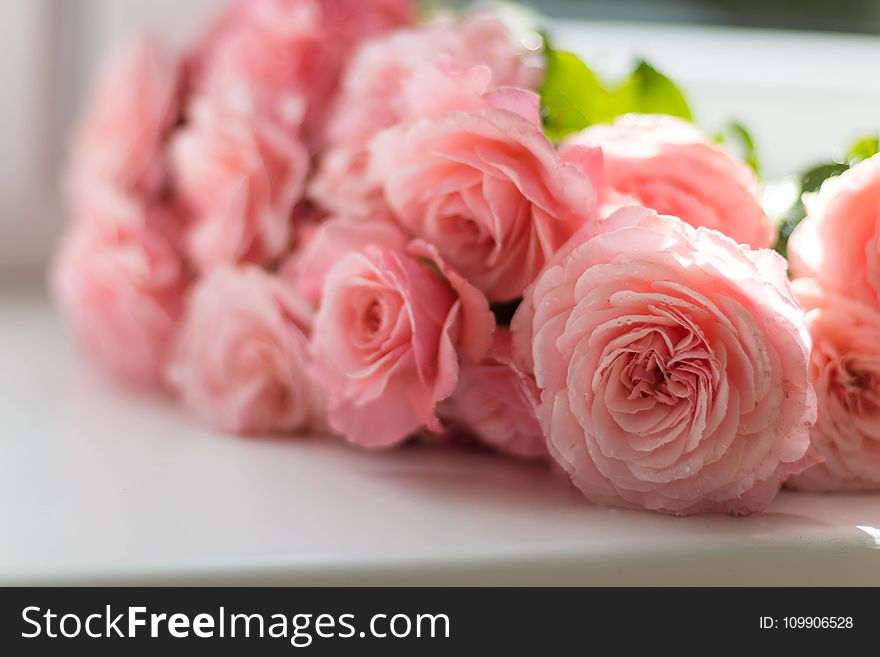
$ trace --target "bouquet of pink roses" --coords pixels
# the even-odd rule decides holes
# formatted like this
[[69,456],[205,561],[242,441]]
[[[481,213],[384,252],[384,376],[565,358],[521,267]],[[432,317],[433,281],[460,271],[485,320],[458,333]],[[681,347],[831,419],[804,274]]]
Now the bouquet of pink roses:
[[[363,448],[387,448],[430,435],[441,440],[465,436],[501,452],[558,463],[592,502],[682,514],[701,512],[751,513],[766,508],[787,478],[802,488],[880,488],[880,159],[851,158],[827,172],[840,175],[807,200],[808,219],[794,232],[789,249],[793,273],[814,279],[789,284],[786,259],[772,250],[780,231],[762,207],[755,171],[693,126],[685,99],[671,81],[643,61],[617,86],[607,86],[574,54],[553,50],[536,32],[514,36],[499,18],[487,12],[421,17],[409,0],[234,0],[187,51],[177,56],[147,35],[131,42],[109,59],[97,80],[73,143],[66,188],[72,222],[51,274],[55,294],[77,338],[103,366],[125,382],[166,389],[206,422],[229,432],[338,435]],[[804,213],[783,223],[779,249]]]

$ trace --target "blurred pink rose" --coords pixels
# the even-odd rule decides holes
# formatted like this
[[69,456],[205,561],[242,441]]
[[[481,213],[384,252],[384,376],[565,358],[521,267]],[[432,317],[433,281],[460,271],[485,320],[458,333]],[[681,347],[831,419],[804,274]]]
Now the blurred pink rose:
[[238,0],[233,2],[207,33],[190,59],[190,69],[196,88],[208,93],[224,95],[232,88],[245,89],[257,98],[259,109],[281,119],[287,118],[289,109],[305,100],[307,113],[305,119],[306,139],[311,145],[317,143],[343,69],[352,51],[364,40],[410,22],[414,15],[414,4],[408,0]]
[[314,176],[309,183],[308,198],[329,213],[367,219],[386,219],[391,217],[391,212],[386,203],[380,181],[374,180],[369,171],[369,154],[364,144],[329,147],[325,150],[319,159]]
[[536,95],[522,90],[506,89],[485,95],[486,108],[475,112],[452,112],[435,119],[406,124],[384,131],[371,143],[371,162],[376,179],[383,179],[385,195],[400,225],[415,237],[434,244],[443,258],[495,303],[516,299],[560,246],[582,225],[596,222],[596,199],[589,177],[579,168],[561,160],[540,127]]
[[354,443],[369,447],[386,447],[401,442],[422,426],[438,432],[441,428],[434,407],[452,394],[458,379],[459,353],[478,361],[488,349],[495,322],[484,297],[459,276],[450,270],[428,245],[413,243],[404,251],[368,241],[357,251],[349,251],[326,274],[321,305],[316,319],[313,342],[318,361],[314,372],[329,398],[329,424]]
[[470,111],[484,107],[483,94],[501,87],[537,89],[543,77],[543,57],[528,51],[515,41],[503,23],[490,13],[475,12],[458,21],[443,19],[422,26],[399,30],[365,44],[353,58],[343,79],[341,91],[328,126],[329,147],[322,158],[310,189],[310,197],[329,211],[354,217],[375,217],[389,214],[381,190],[381,182],[370,175],[366,163],[368,142],[380,131],[399,123],[434,117],[450,111]]
[[[344,75],[338,100],[328,127],[328,140],[333,144],[363,143],[383,129],[401,122],[436,114],[443,111],[444,90],[449,84],[439,79],[440,88],[416,100],[435,107],[421,110],[421,117],[412,117],[412,96],[405,91],[426,76],[432,76],[438,66],[455,69],[483,68],[487,79],[483,85],[487,90],[503,87],[514,87],[536,90],[544,77],[542,59],[516,43],[504,24],[490,13],[474,13],[458,21],[445,19],[421,26],[398,30],[366,43],[353,58]],[[447,109],[466,109],[458,106]]]
[[[356,218],[379,219],[391,218],[392,214],[383,194],[381,177],[369,166],[368,142],[352,140],[327,149],[321,159],[315,175],[310,184],[309,197],[319,205],[330,212]],[[451,111],[475,111],[486,108],[496,95],[487,95],[491,87],[491,70],[486,66],[459,66],[450,60],[426,65],[403,83],[396,99],[398,120],[407,122],[436,117]],[[529,92],[505,89],[497,94],[513,99],[527,107],[533,95]]]
[[795,230],[788,243],[788,255],[792,272],[796,277],[812,277],[828,292],[856,299],[875,307],[880,303],[880,154],[856,165],[839,176],[828,179],[817,193],[804,195],[807,217]]
[[148,386],[158,385],[181,309],[187,283],[179,257],[164,236],[152,227],[148,211],[134,201],[100,187],[95,187],[89,203],[79,203],[74,224],[62,244],[51,273],[53,292],[75,335],[106,369],[127,382]]
[[604,157],[604,176],[607,183],[618,195],[605,202],[605,213],[632,202],[651,208],[660,213],[676,216],[693,226],[701,226],[718,230],[736,241],[757,248],[770,247],[775,240],[775,229],[763,210],[759,199],[757,181],[752,171],[717,145],[710,143],[702,133],[691,124],[673,117],[656,115],[628,115],[617,119],[612,125],[597,125],[567,139],[561,150],[571,145],[601,147]]
[[247,262],[266,265],[278,258],[291,244],[294,209],[301,199],[310,159],[307,150],[293,133],[266,117],[260,117],[245,107],[204,99],[198,105],[191,122],[176,135],[171,147],[172,165],[178,199],[189,218],[184,250],[196,267],[203,272],[220,265]]
[[307,373],[310,361],[308,338],[312,317],[311,308],[292,288],[255,266],[219,267],[200,280],[193,292],[168,370],[168,378],[185,403],[207,422],[221,430],[246,433],[320,430],[323,426],[323,401]]
[[114,185],[123,191],[145,195],[155,194],[166,181],[162,147],[168,133],[178,119],[181,101],[180,64],[152,37],[143,35],[125,44],[108,57],[92,88],[86,111],[77,127],[68,172],[68,182],[75,204],[80,196],[90,196],[90,186],[99,183]]
[[748,249],[712,230],[692,228],[677,219],[634,207],[619,211],[606,220],[607,232],[566,249],[536,280],[513,320],[514,344],[519,363],[532,367],[542,397],[537,411],[551,452],[584,494],[594,502],[674,513],[720,512],[742,514],[764,510],[773,499],[784,480],[818,461],[809,443],[809,429],[815,419],[816,401],[808,376],[809,341],[801,310],[791,296],[784,260],[772,251]]
[[478,364],[465,359],[462,363],[458,385],[453,395],[445,404],[441,415],[444,419],[471,432],[478,440],[503,452],[524,457],[547,457],[546,443],[535,413],[535,406],[538,396],[533,379],[518,372],[513,363],[510,331],[505,328],[497,328],[490,353]]
[[794,487],[815,490],[880,489],[880,313],[876,309],[825,291],[811,279],[799,279],[792,284],[796,297],[806,311],[806,321],[812,340],[810,372],[818,400],[818,420],[811,433],[813,444],[826,461],[789,480]]

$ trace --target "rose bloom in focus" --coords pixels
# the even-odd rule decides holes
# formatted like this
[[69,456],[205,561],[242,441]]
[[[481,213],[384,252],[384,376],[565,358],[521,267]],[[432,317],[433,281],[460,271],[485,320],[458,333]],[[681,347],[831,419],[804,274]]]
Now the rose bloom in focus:
[[880,154],[853,167],[839,176],[827,179],[817,193],[803,195],[807,217],[797,227],[790,238],[787,251],[793,276],[814,278],[827,293],[834,293],[861,301],[873,307],[880,305]]
[[619,207],[635,203],[652,209],[661,214],[676,216],[693,226],[711,228],[719,231],[738,242],[757,248],[771,247],[775,241],[775,229],[761,206],[756,178],[752,170],[717,145],[710,142],[693,124],[670,116],[630,114],[617,119],[611,125],[597,125],[567,139],[562,146],[562,152],[573,145],[601,147],[604,157],[604,178],[612,193],[604,200],[605,214]]
[[788,481],[793,487],[812,490],[861,490],[880,489],[880,313],[874,308],[826,291],[809,279],[799,279],[792,284],[796,297],[806,311],[806,321],[812,340],[810,371],[818,399],[818,419],[811,433],[813,444],[825,461]]
[[254,266],[219,267],[199,281],[192,293],[168,369],[168,378],[184,403],[209,424],[221,430],[242,433],[307,431],[324,429],[323,400],[307,373],[310,361],[308,338],[312,318],[310,306],[289,287],[268,273]]
[[479,361],[489,348],[495,321],[482,294],[449,268],[429,245],[408,242],[402,237],[377,233],[365,237],[366,241],[326,268],[320,308],[315,321],[313,345],[316,356],[315,377],[328,397],[328,423],[352,442],[367,447],[386,447],[400,443],[423,426],[433,431],[442,431],[435,406],[453,393],[459,377],[459,356]]
[[641,207],[620,210],[606,220],[607,232],[564,249],[530,288],[513,321],[515,350],[522,368],[533,373],[541,395],[538,415],[551,452],[581,491],[593,502],[680,514],[711,512],[743,514],[764,510],[773,499],[784,480],[819,460],[810,448],[809,429],[815,419],[815,397],[808,378],[809,341],[802,313],[790,293],[784,260],[770,250],[748,250],[717,232],[688,226],[676,218],[659,216]]
[[494,303],[517,299],[557,249],[582,226],[597,223],[595,194],[588,175],[575,165],[561,159],[541,128],[537,95],[524,90],[504,89],[483,96],[483,110],[451,112],[437,118],[401,125],[381,133],[371,144],[371,160],[397,222],[411,235],[435,245],[441,256]]

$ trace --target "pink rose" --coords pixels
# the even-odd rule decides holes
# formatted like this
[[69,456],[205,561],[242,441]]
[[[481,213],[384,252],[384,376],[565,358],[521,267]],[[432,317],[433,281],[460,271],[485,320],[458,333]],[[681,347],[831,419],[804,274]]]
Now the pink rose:
[[538,396],[533,380],[519,372],[513,364],[510,331],[500,327],[496,333],[490,353],[478,364],[465,359],[462,363],[458,385],[453,395],[444,405],[442,417],[454,425],[463,427],[485,444],[507,453],[524,457],[547,457],[547,447],[541,427],[535,414],[535,404]]
[[143,35],[126,44],[108,58],[93,86],[86,112],[77,129],[68,174],[70,190],[75,202],[78,197],[91,194],[89,187],[98,181],[116,186],[127,192],[150,195],[156,193],[163,184],[165,175],[162,148],[164,140],[179,116],[181,89],[178,62],[165,51],[156,39]]
[[186,280],[179,257],[164,236],[152,227],[150,212],[136,202],[101,187],[95,187],[89,202],[79,204],[75,223],[62,244],[51,274],[53,291],[75,335],[106,369],[127,382],[148,386],[158,386],[173,334],[176,328],[186,287]]
[[321,305],[314,325],[313,344],[318,360],[315,372],[329,399],[329,424],[353,442],[368,447],[386,447],[401,442],[422,426],[438,432],[441,428],[435,412],[436,404],[451,395],[458,381],[459,353],[478,361],[488,349],[495,321],[483,296],[444,264],[430,246],[415,243],[402,250],[367,241],[358,251],[350,251],[326,273]]
[[349,55],[363,40],[410,21],[413,16],[413,4],[408,0],[239,0],[232,3],[226,13],[219,18],[191,58],[191,68],[196,87],[210,94],[226,95],[230,88],[246,89],[258,99],[259,108],[279,118],[285,118],[291,103],[296,106],[302,98],[307,104],[306,135],[310,143],[317,143],[322,125],[339,83],[340,76]]
[[[310,183],[309,196],[319,206],[333,213],[357,218],[386,219],[392,216],[382,190],[382,180],[369,166],[368,142],[344,141],[339,145],[327,149],[322,156],[315,176]],[[447,61],[423,66],[422,70],[404,83],[397,99],[399,120],[410,121],[435,117],[451,111],[475,111],[487,107],[491,96],[487,96],[491,83],[491,70],[485,66],[462,67]],[[531,93],[505,90],[504,94],[516,98],[530,111]]]
[[452,112],[435,119],[398,126],[382,133],[371,143],[371,162],[377,179],[383,179],[385,195],[400,225],[415,237],[435,245],[442,257],[494,302],[504,302],[518,297],[559,247],[582,225],[595,222],[595,198],[589,178],[577,167],[561,160],[540,127],[536,95],[511,88],[486,95],[487,108],[474,112]]
[[810,279],[799,279],[792,284],[796,297],[806,311],[806,321],[812,340],[810,372],[818,400],[818,420],[811,433],[812,443],[826,461],[789,480],[794,487],[815,490],[880,489],[880,313],[876,309],[825,291]]
[[815,419],[815,397],[808,378],[809,341],[802,312],[790,295],[784,260],[770,250],[750,250],[712,230],[690,227],[675,218],[659,216],[641,207],[621,210],[605,221],[608,232],[565,248],[529,290],[513,321],[516,356],[524,367],[532,367],[541,396],[537,412],[551,452],[583,493],[594,502],[680,514],[703,512],[749,513],[765,509],[775,496],[783,480],[817,462],[809,444],[809,429]]
[[701,226],[717,230],[739,242],[756,248],[771,247],[775,239],[775,229],[761,207],[756,179],[752,170],[717,145],[711,143],[691,124],[673,117],[656,115],[626,115],[610,125],[597,125],[567,139],[563,146],[563,151],[571,145],[601,147],[604,155],[604,177],[611,189],[624,197],[610,198],[606,204],[606,213],[633,202],[653,209],[660,213],[676,216],[693,226]]
[[219,267],[201,279],[192,294],[168,372],[168,378],[185,403],[207,422],[221,430],[243,433],[284,432],[319,430],[323,427],[323,401],[307,373],[310,361],[308,339],[312,315],[310,306],[289,287],[256,266]]
[[367,219],[388,219],[392,214],[386,203],[380,181],[374,180],[369,171],[369,154],[365,146],[359,144],[337,146],[326,149],[321,156],[314,176],[309,184],[308,193],[309,199],[329,213]]
[[[537,90],[543,77],[543,63],[536,60],[534,55],[515,42],[504,24],[490,13],[474,13],[458,21],[442,20],[420,26],[397,30],[367,43],[356,53],[346,70],[334,112],[328,127],[328,140],[334,144],[363,143],[383,129],[413,118],[405,89],[420,78],[430,74],[436,65],[446,65],[458,68],[485,67],[492,89],[506,86]],[[442,94],[431,94],[420,99],[421,102],[442,104]]]
[[204,99],[197,107],[191,122],[177,134],[171,146],[171,155],[177,195],[189,218],[185,247],[187,254],[198,269],[204,272],[219,265],[248,262],[265,265],[277,259],[290,245],[294,209],[301,199],[309,164],[308,152],[295,134],[268,118],[259,116],[245,108]]
[[880,303],[880,154],[858,164],[838,177],[827,179],[817,194],[804,194],[807,217],[794,231],[788,244],[788,255],[792,272],[797,277],[812,277],[829,293],[835,293],[861,301],[875,307]]
[[327,276],[337,263],[352,252],[360,251],[369,246],[379,247],[391,251],[404,251],[408,241],[403,233],[393,224],[381,221],[355,221],[342,217],[333,217],[316,226],[306,242],[292,254],[283,267],[281,274],[283,278],[298,289],[302,295],[317,307],[321,300]]
[[[340,144],[326,149],[321,158],[315,175],[310,184],[309,197],[319,206],[332,213],[362,219],[387,219],[393,217],[383,193],[381,176],[370,165],[368,142],[344,141]],[[451,111],[476,111],[488,106],[487,94],[490,87],[491,71],[487,66],[459,67],[450,62],[425,65],[420,73],[407,81],[400,90],[398,114],[401,121],[411,121],[438,116]],[[509,95],[515,94],[512,90],[504,90]],[[519,94],[524,97],[526,92]]]
[[368,142],[380,131],[399,123],[434,117],[449,111],[478,109],[486,104],[480,99],[484,93],[502,87],[537,88],[543,76],[543,62],[514,41],[502,22],[489,13],[474,13],[459,21],[443,20],[417,27],[401,29],[367,43],[359,50],[346,70],[340,94],[328,126],[329,147],[322,156],[309,196],[328,211],[349,216],[374,218],[388,213],[381,191],[381,181],[371,177],[366,166]]

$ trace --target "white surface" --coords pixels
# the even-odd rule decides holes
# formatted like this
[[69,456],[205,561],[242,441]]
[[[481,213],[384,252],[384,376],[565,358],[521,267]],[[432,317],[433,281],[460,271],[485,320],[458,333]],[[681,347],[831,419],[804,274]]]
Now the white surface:
[[48,304],[37,296],[0,291],[0,583],[472,584],[880,584],[880,497],[868,495],[825,496],[785,493],[765,515],[748,518],[707,517],[682,519],[591,507],[561,479],[543,468],[489,455],[432,447],[378,454],[364,453],[323,439],[242,439],[206,431],[166,400],[119,391],[74,352]]

